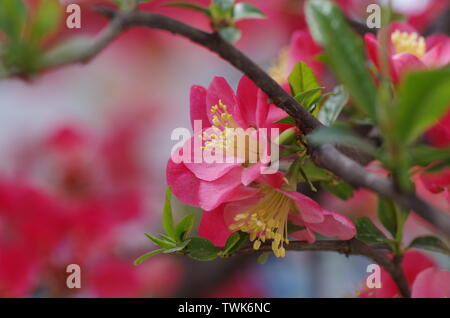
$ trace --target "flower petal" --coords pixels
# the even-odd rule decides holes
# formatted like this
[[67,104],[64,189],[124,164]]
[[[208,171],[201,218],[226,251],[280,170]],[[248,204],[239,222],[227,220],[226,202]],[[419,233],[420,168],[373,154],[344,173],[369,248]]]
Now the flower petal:
[[233,196],[238,195],[239,189],[241,182],[240,176],[241,172],[241,168],[239,167],[234,168],[221,178],[213,181],[206,181],[199,179],[182,163],[178,164],[169,159],[167,166],[167,181],[168,185],[172,186],[172,191],[182,203],[200,207],[205,210],[209,211],[217,207],[224,202],[233,198]]
[[206,113],[211,123],[212,121],[213,115],[210,110],[212,106],[218,105],[219,101],[226,105],[229,113],[234,117],[238,116],[236,113],[236,99],[233,90],[228,83],[223,77],[214,77],[208,88],[206,99]]
[[450,298],[450,271],[441,270],[436,268],[428,268],[417,275],[412,287],[412,298]]
[[324,221],[324,216],[322,212],[320,205],[310,198],[298,192],[294,191],[290,191],[278,190],[279,192],[283,193],[293,200],[296,206],[300,213],[299,218],[306,223],[319,223]]
[[196,134],[196,130],[194,126],[194,120],[202,120],[202,126],[206,128],[212,126],[207,115],[206,97],[207,91],[204,87],[196,85],[191,87],[190,98],[190,117],[192,129]]
[[353,223],[350,219],[343,215],[339,213],[332,211],[326,210],[322,210],[325,217],[324,221],[320,223],[307,223],[306,226],[315,232],[319,233],[326,236],[338,238],[342,240],[348,240],[352,238],[356,235],[356,229]]
[[232,232],[225,223],[224,214],[224,205],[222,205],[217,208],[213,210],[203,212],[201,221],[200,221],[198,233],[199,236],[209,239],[214,245],[219,246],[224,246],[228,237],[232,234]]
[[301,241],[306,241],[309,243],[314,243],[316,239],[315,236],[315,235],[310,229],[306,228],[306,229],[294,232],[289,235],[295,238],[296,238]]

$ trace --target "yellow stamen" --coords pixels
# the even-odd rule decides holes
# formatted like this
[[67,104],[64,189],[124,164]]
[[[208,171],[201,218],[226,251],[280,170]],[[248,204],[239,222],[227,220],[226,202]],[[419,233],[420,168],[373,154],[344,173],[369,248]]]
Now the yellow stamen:
[[287,48],[283,48],[280,52],[279,56],[270,68],[269,70],[269,74],[277,83],[282,84],[286,82],[289,74],[288,63],[289,52]]
[[265,195],[253,206],[243,213],[236,215],[234,219],[235,223],[230,226],[230,230],[240,230],[249,233],[250,240],[254,241],[253,248],[257,251],[266,239],[272,239],[272,249],[276,257],[285,257],[285,248],[282,246],[289,243],[287,227],[288,217],[291,205],[291,199],[285,195],[273,189],[264,189]]
[[414,32],[414,33],[401,32],[397,29],[391,36],[391,40],[395,48],[395,53],[400,53],[407,52],[412,54],[419,58],[423,58],[425,54],[426,50],[426,46],[425,39]]

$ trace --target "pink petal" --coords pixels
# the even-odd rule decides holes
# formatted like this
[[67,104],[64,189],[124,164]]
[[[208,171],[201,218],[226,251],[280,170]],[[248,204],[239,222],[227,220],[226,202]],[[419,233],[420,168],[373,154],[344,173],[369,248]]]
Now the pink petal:
[[412,54],[407,52],[402,52],[404,53],[397,54],[392,57],[393,68],[394,78],[394,82],[398,82],[406,73],[416,70],[420,70],[426,68],[422,61],[419,58]]
[[316,239],[315,236],[315,235],[310,229],[306,228],[306,229],[294,232],[289,235],[301,241],[306,241],[309,243],[314,243]]
[[226,105],[229,113],[234,117],[238,116],[236,113],[236,99],[233,90],[227,82],[224,77],[214,77],[208,88],[206,99],[206,113],[211,123],[212,121],[213,115],[210,110],[212,106],[218,105],[219,100]]
[[224,205],[222,205],[217,208],[213,210],[203,212],[201,221],[200,221],[198,233],[199,236],[209,239],[214,245],[219,246],[224,246],[228,237],[232,234],[232,232],[225,223],[224,214]]
[[417,275],[412,287],[412,298],[450,298],[450,271],[441,270],[434,268],[428,268]]
[[237,201],[233,201],[226,204],[224,208],[224,215],[225,223],[228,226],[235,223],[234,217],[239,214],[243,213],[250,209],[253,206],[258,203],[258,201],[264,196],[257,192],[254,192],[252,196]]
[[257,181],[262,184],[269,186],[273,188],[279,188],[286,183],[286,180],[283,173],[279,172],[278,172],[274,174],[261,174]]
[[375,65],[378,69],[380,67],[379,62],[378,56],[379,52],[379,44],[377,40],[375,35],[371,33],[367,33],[364,37],[365,42],[367,49],[368,55],[371,60]]
[[256,127],[257,100],[258,88],[247,76],[243,76],[239,82],[238,87],[236,92],[237,106],[236,112],[238,116],[240,123],[239,123],[242,128],[246,129],[250,126]]
[[260,163],[253,164],[248,167],[243,169],[241,177],[242,183],[242,184],[246,186],[248,185],[257,179],[261,174],[261,170],[263,167],[262,163],[258,162]]
[[324,221],[320,223],[306,223],[307,227],[316,232],[326,236],[338,238],[342,240],[348,240],[352,238],[356,235],[356,229],[353,223],[350,219],[343,215],[339,213],[333,211],[325,210],[324,208],[323,213],[325,217]]
[[[447,66],[450,62],[450,37],[444,36],[437,36],[441,41],[429,47],[427,45],[427,51],[425,55],[422,60],[428,67],[433,68],[437,68]],[[446,39],[442,39],[441,37],[445,37]]]
[[211,126],[207,113],[206,98],[207,91],[204,87],[196,85],[191,87],[190,98],[190,117],[192,129],[196,133],[194,125],[194,120],[201,120],[204,128]]
[[286,195],[293,200],[297,207],[300,213],[298,216],[303,222],[308,223],[319,223],[324,221],[324,216],[321,207],[315,201],[308,197],[298,192],[294,191],[289,191],[277,190]]
[[289,73],[295,65],[299,62],[303,62],[313,69],[314,72],[319,78],[323,69],[323,63],[313,59],[322,52],[321,47],[316,44],[311,35],[309,31],[306,29],[294,32],[291,39],[289,50],[289,64],[288,62]]
[[205,210],[209,211],[217,207],[224,202],[233,198],[233,196],[237,194],[241,185],[241,181],[240,177],[241,171],[240,167],[235,168],[219,179],[212,181],[205,181],[197,178],[183,163],[177,164],[172,161],[170,158],[167,165],[167,181],[168,185],[172,186],[172,190],[179,200],[186,204],[200,207]]

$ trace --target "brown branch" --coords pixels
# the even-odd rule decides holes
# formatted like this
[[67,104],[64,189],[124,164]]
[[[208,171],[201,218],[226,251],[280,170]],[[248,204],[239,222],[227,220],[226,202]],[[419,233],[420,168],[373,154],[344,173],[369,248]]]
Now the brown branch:
[[[405,297],[410,297],[410,291],[409,286],[401,266],[402,259],[398,257],[395,257],[391,260],[387,255],[387,253],[365,243],[355,239],[352,239],[347,241],[327,240],[317,241],[314,243],[309,243],[298,241],[291,241],[289,244],[285,245],[286,250],[291,251],[331,251],[346,255],[346,256],[355,255],[359,255],[364,256],[372,260],[384,268],[391,276],[396,283],[402,296]],[[247,254],[257,252],[250,246],[246,246],[237,251],[238,254]],[[258,251],[264,252],[268,252],[272,251],[271,244],[265,243],[261,245]]]

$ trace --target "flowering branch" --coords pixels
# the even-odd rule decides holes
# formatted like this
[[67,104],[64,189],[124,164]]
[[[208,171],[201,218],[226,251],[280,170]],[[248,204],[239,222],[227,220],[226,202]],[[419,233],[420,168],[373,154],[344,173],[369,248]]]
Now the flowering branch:
[[[151,28],[163,30],[186,37],[192,41],[205,47],[216,53],[250,78],[260,88],[266,93],[273,103],[285,111],[294,118],[299,129],[307,135],[323,125],[303,107],[260,67],[235,47],[224,40],[216,33],[208,33],[171,18],[159,14],[136,11],[125,12],[104,8],[97,8],[98,12],[112,19],[111,27],[115,30],[110,32],[117,34],[133,26],[145,26]],[[413,210],[444,233],[450,236],[450,217],[427,203],[413,193],[404,193],[398,190],[392,181],[374,174],[367,171],[353,159],[348,157],[331,145],[325,145],[315,148],[310,147],[310,152],[316,160],[322,166],[354,186],[369,189],[395,202],[406,211]]]
[[[374,246],[369,245],[356,239],[352,239],[347,241],[327,240],[316,241],[315,243],[308,243],[300,241],[291,241],[286,247],[287,250],[294,251],[333,251],[347,256],[352,255],[362,255],[374,261],[385,269],[391,276],[398,287],[400,292],[403,297],[410,297],[410,290],[401,266],[400,265],[402,260],[395,257],[391,260],[386,253]],[[237,253],[240,254],[254,253],[255,251],[251,246],[247,246],[238,250]],[[270,252],[272,249],[270,243],[263,243],[259,249],[259,251],[266,252],[264,251]]]

